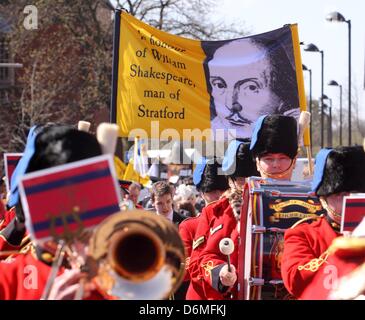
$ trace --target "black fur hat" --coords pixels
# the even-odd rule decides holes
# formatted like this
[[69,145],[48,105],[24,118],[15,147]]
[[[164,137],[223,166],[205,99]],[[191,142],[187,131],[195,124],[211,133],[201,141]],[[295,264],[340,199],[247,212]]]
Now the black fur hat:
[[252,154],[250,150],[250,139],[238,139],[231,141],[226,151],[223,162],[222,167],[223,171],[230,177],[245,177],[258,176],[260,175],[256,168],[256,164],[253,158]]
[[197,165],[196,169],[194,171],[194,183],[199,191],[204,193],[209,192],[216,190],[220,190],[224,191],[228,189],[229,185],[226,176],[218,171],[221,166],[215,158],[213,159],[209,159]]
[[35,150],[26,170],[27,173],[59,165],[81,160],[100,155],[102,154],[101,146],[94,135],[83,131],[78,130],[70,126],[62,125],[53,125],[44,128],[37,136],[35,142]]
[[365,153],[363,147],[359,146],[354,146],[348,147],[339,147],[335,148],[328,153],[325,163],[324,161],[321,169],[319,162],[317,168],[317,159],[316,157],[315,177],[321,176],[321,179],[314,179],[315,186],[314,190],[318,196],[325,196],[342,192],[365,192]]
[[267,115],[259,118],[256,122],[252,137],[252,140],[250,148],[252,151],[254,157],[260,157],[269,153],[282,153],[293,159],[297,156],[298,146],[297,121],[294,117],[281,115]]

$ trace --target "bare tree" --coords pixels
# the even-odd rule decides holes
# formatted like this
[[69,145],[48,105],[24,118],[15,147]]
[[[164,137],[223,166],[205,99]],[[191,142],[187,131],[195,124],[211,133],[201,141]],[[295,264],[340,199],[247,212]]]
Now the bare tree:
[[[0,151],[22,151],[29,128],[33,125],[50,121],[54,122],[74,124],[81,119],[88,120],[95,124],[108,120],[111,94],[112,46],[113,25],[111,8],[108,0],[35,0],[31,2],[38,10],[38,30],[26,30],[23,23],[26,15],[22,10],[29,4],[27,0],[0,1],[0,15],[5,17],[12,30],[8,35],[14,60],[23,64],[24,68],[16,71],[17,79],[17,88],[9,103],[0,114]],[[243,35],[243,27],[211,22],[209,15],[213,13],[217,0],[127,0],[118,3],[139,19],[157,28],[177,35],[204,40],[226,39]]]
[[212,18],[218,2],[217,0],[124,0],[120,0],[118,1],[109,1],[116,5],[118,3],[119,7],[126,9],[130,14],[147,23],[159,29],[176,35],[183,36],[195,39],[206,40],[218,40],[227,39],[244,35],[247,29],[242,25],[227,24],[220,22],[214,22]]

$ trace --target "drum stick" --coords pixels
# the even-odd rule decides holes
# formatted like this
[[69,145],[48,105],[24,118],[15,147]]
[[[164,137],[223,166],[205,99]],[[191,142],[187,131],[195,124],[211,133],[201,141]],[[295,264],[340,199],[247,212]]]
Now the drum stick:
[[227,256],[228,271],[231,272],[230,255],[234,250],[234,244],[231,238],[224,238],[220,241],[219,246],[219,248],[221,253]]

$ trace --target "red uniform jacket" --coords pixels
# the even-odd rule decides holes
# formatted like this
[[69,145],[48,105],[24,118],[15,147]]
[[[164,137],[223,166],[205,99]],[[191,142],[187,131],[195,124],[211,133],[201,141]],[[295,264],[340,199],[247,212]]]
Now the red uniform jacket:
[[1,215],[0,222],[0,231],[4,229],[15,217],[15,209],[14,207],[9,210],[6,211],[4,210]]
[[[301,296],[301,299],[308,300],[325,300],[330,298],[329,295],[332,290],[336,289],[336,285],[341,281],[341,278],[349,274],[353,271],[360,266],[365,263],[365,256],[360,256],[344,258],[339,257],[335,255],[330,255],[327,260],[323,268],[320,268],[310,284],[306,288]],[[349,283],[350,287],[353,284]]]
[[284,284],[288,291],[297,298],[301,298],[302,293],[312,280],[316,273],[318,268],[310,268],[309,263],[314,259],[318,259],[328,249],[332,242],[338,235],[323,216],[322,218],[310,224],[304,223],[292,229],[288,229],[285,233],[284,240],[284,249],[281,262],[281,272]]
[[186,257],[185,264],[185,268],[186,274],[185,272],[184,282],[189,282],[185,296],[185,299],[193,299],[197,295],[194,288],[191,283],[190,278],[190,274],[188,271],[189,263],[195,234],[199,221],[199,216],[195,217],[188,218],[181,222],[179,226],[179,233],[181,237],[184,244]]
[[[50,266],[39,260],[36,257],[33,253],[29,253],[25,254],[21,254],[12,259],[0,262],[0,300],[39,300],[43,293],[51,268]],[[102,297],[97,291],[87,299],[101,299]]]
[[[15,217],[15,208],[13,208],[9,210],[4,212],[0,220],[0,231],[6,228]],[[22,248],[21,247],[20,245],[14,245],[10,244],[6,238],[6,237],[1,234],[0,235],[0,252],[3,251],[18,251]],[[6,259],[8,255],[0,255],[0,260]]]
[[204,236],[204,245],[201,245],[199,250],[194,249],[190,261],[189,268],[193,285],[200,288],[196,290],[200,295],[199,299],[227,299],[227,288],[222,287],[219,278],[219,272],[223,266],[227,263],[227,257],[220,253],[219,247],[219,243],[223,238],[228,237],[232,239],[235,244],[235,249],[231,257],[231,262],[237,269],[238,247],[238,238],[237,223],[228,199],[224,197],[210,206],[202,213],[202,217],[199,223],[195,236],[195,242]]
[[[195,217],[188,218],[181,222],[179,226],[179,233],[182,240],[184,244],[186,257],[186,269],[189,264],[190,256],[192,252],[192,248],[196,230],[199,222],[199,216]],[[185,280],[190,280],[190,273],[186,272],[184,281]]]
[[189,300],[207,300],[206,296],[205,291],[200,273],[199,261],[201,253],[206,244],[206,242],[209,232],[209,223],[208,218],[211,214],[209,213],[217,209],[216,204],[220,201],[215,201],[210,203],[205,207],[203,208],[202,212],[197,220],[198,224],[196,225],[193,239],[191,247],[191,252],[189,262],[186,267],[186,271],[191,281],[187,292],[186,299]]

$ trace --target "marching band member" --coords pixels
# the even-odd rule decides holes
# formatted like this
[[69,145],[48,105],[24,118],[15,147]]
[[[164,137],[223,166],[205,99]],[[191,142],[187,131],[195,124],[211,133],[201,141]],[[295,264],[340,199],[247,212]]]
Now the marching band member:
[[329,254],[324,268],[320,268],[311,282],[300,297],[307,300],[340,300],[365,299],[365,217],[356,229],[350,235],[345,237],[339,237],[334,239],[329,249]]
[[[223,171],[228,174],[229,188],[218,201],[211,205],[209,209],[202,213],[202,217],[199,221],[198,230],[195,238],[204,237],[206,243],[202,250],[198,252],[193,251],[190,262],[190,269],[194,270],[191,274],[196,278],[200,280],[200,285],[204,294],[200,299],[225,299],[228,288],[233,285],[236,279],[235,267],[232,263],[232,271],[228,272],[225,256],[219,252],[219,241],[224,237],[230,237],[237,244],[238,236],[237,221],[239,221],[242,195],[242,188],[246,177],[258,174],[249,148],[250,144],[247,140],[243,141],[235,140],[231,141],[224,158],[222,167]],[[237,249],[232,256],[232,261],[237,261]]]
[[256,161],[257,169],[260,173],[261,177],[266,178],[271,178],[281,180],[290,180],[294,169],[298,150],[298,142],[297,123],[294,117],[279,115],[266,115],[259,118],[255,124],[251,142],[250,149]]
[[[102,149],[95,136],[85,132],[74,129],[68,126],[53,125],[45,128],[37,132],[32,129],[31,134],[31,139],[28,139],[25,151],[21,161],[18,165],[18,180],[23,174],[100,155],[102,154]],[[40,299],[44,289],[51,270],[51,265],[53,261],[54,249],[52,246],[45,248],[32,245],[27,247],[28,251],[10,258],[6,261],[0,262],[0,299],[4,300],[23,299]],[[14,189],[9,201],[12,205],[16,205],[16,217],[24,224],[24,216],[17,192],[17,185],[14,185]],[[16,234],[17,230],[15,224],[12,230],[8,230],[10,235]],[[59,272],[61,275],[67,266],[63,266]],[[101,297],[96,291],[92,298]]]
[[[43,127],[39,127],[33,126],[28,133],[25,150],[23,155],[15,169],[11,181],[11,186],[10,195],[7,204],[8,210],[4,213],[4,217],[0,227],[1,228],[0,237],[0,252],[15,251],[19,251],[22,247],[24,243],[27,243],[27,238],[24,220],[25,220],[23,212],[20,204],[18,190],[18,182],[20,177],[24,174],[30,159],[34,152],[34,142],[37,134],[41,131]],[[3,254],[0,259],[5,259],[8,255]]]
[[[263,177],[267,177],[285,180],[290,179],[297,155],[298,144],[297,131],[297,123],[295,119],[288,116],[270,115],[260,117],[256,123],[251,143],[232,141],[226,152],[224,163],[225,171],[229,174],[231,164],[236,163],[236,171],[233,175],[229,176],[231,191],[215,205],[215,209],[209,217],[207,227],[207,243],[194,265],[199,265],[199,275],[203,279],[207,299],[220,299],[235,298],[236,294],[235,284],[237,279],[236,267],[238,260],[238,243],[240,212],[242,197],[241,186],[245,177],[258,175],[257,169]],[[230,271],[226,262],[226,256],[219,251],[219,242],[224,238],[232,238],[235,249],[232,254],[231,259],[232,263]],[[256,168],[252,158],[256,159]],[[282,141],[288,141],[284,146]]]
[[294,226],[285,232],[284,241],[284,249],[281,264],[281,270],[282,276],[285,286],[290,293],[298,298],[303,298],[303,292],[313,279],[317,272],[327,265],[327,259],[329,254],[328,250],[333,240],[339,236],[343,197],[347,195],[351,192],[365,192],[365,172],[364,168],[365,158],[365,153],[362,147],[356,146],[350,147],[338,147],[334,149],[322,149],[317,155],[312,189],[319,198],[323,207],[326,211],[326,215],[311,223],[305,223]]
[[194,265],[190,265],[191,256],[194,252],[194,255],[198,256],[205,244],[206,237],[205,234],[206,229],[201,229],[200,227],[206,224],[200,224],[199,221],[206,218],[205,211],[210,211],[212,207],[219,199],[228,188],[228,183],[225,176],[219,174],[219,169],[221,168],[216,159],[208,159],[202,158],[201,162],[197,164],[193,174],[193,181],[197,189],[201,194],[206,204],[199,216],[186,219],[179,225],[179,232],[184,244],[186,251],[186,272],[185,281],[191,280],[186,295],[186,300],[195,300],[204,299],[205,295],[201,283],[200,278],[194,276]]

